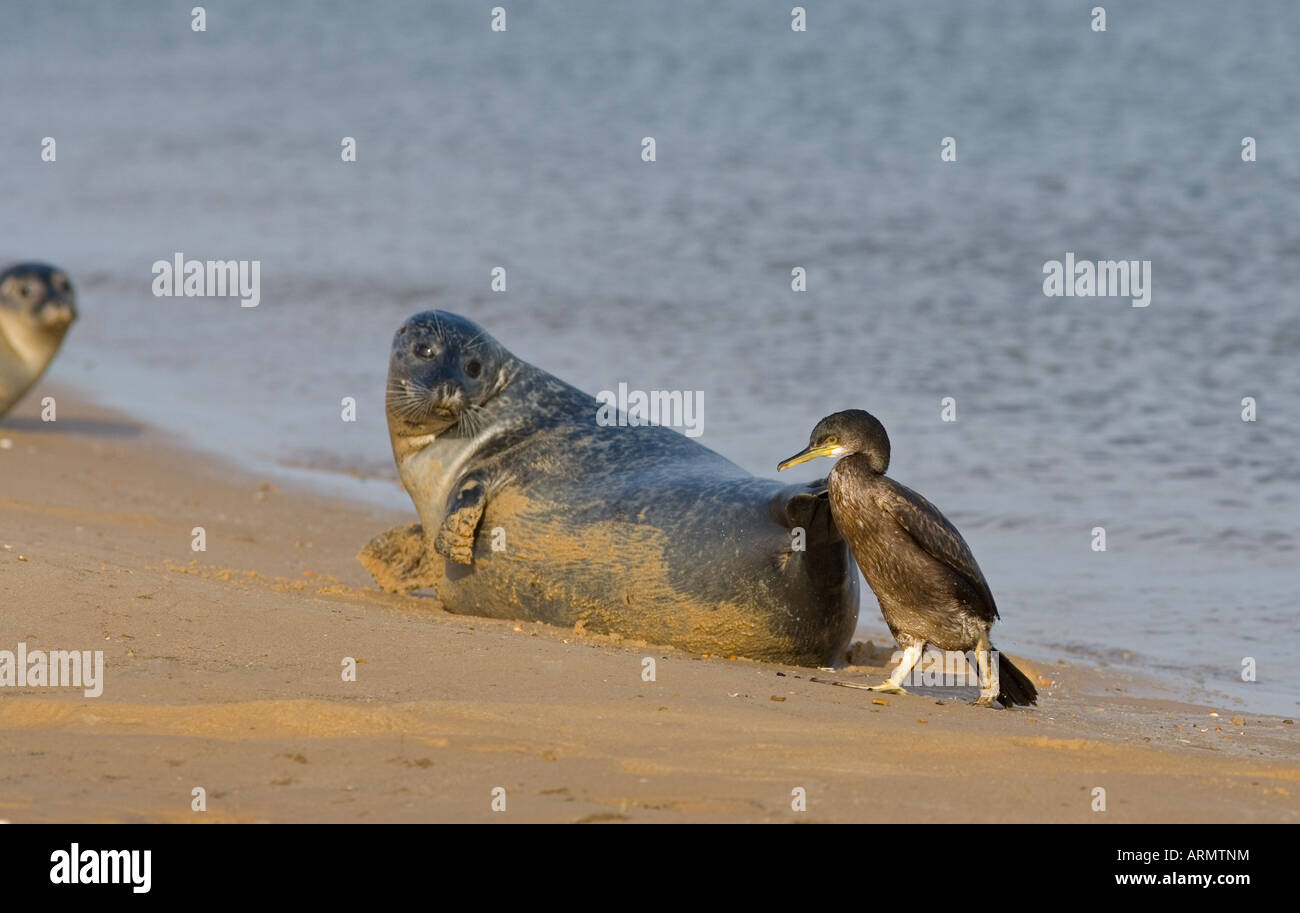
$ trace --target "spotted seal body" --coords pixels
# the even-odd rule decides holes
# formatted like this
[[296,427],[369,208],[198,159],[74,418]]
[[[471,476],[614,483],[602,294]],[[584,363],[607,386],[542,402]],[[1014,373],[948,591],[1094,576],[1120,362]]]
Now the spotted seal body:
[[57,352],[69,327],[76,318],[75,292],[69,279],[62,271],[43,264],[27,263],[13,266],[0,273],[0,417],[7,413],[43,374]]
[[[436,310],[413,316],[395,335],[388,379],[387,410],[392,447],[402,481],[419,514],[420,524],[394,529],[374,539],[358,557],[386,590],[401,591],[432,586],[445,608],[454,613],[533,620],[673,645],[697,652],[822,665],[841,660],[857,619],[857,577],[850,553],[831,521],[824,483],[785,486],[753,475],[668,427],[599,425],[597,399],[520,360],[468,319]],[[803,528],[803,550],[796,548],[795,527]]]

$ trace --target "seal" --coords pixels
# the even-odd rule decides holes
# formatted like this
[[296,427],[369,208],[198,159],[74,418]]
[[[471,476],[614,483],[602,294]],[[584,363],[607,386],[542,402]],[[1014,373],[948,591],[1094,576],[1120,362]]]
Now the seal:
[[65,273],[51,266],[35,263],[22,263],[0,272],[0,417],[6,414],[43,374],[54,357],[76,316],[74,288]]
[[411,317],[394,335],[385,405],[394,459],[421,521],[375,537],[357,556],[384,589],[394,592],[433,587],[443,606],[452,613],[531,620],[681,647],[694,652],[814,665],[841,663],[858,615],[858,576],[847,545],[832,522],[825,481],[791,486],[753,476],[725,458],[666,426],[598,422],[598,399],[517,358],[476,324],[452,313],[431,310]]

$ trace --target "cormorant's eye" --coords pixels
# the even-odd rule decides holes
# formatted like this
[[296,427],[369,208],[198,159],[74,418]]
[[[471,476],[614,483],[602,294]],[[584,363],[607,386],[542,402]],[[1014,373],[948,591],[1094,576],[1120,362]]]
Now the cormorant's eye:
[[418,342],[413,346],[413,351],[416,356],[422,359],[428,360],[433,358],[435,354],[433,347],[430,344],[422,342]]
[[475,379],[479,377],[482,371],[482,365],[480,361],[476,359],[472,359],[466,363],[465,368],[466,373],[470,378]]
[[825,443],[830,446],[834,446],[838,445],[837,437],[833,435],[825,439]]

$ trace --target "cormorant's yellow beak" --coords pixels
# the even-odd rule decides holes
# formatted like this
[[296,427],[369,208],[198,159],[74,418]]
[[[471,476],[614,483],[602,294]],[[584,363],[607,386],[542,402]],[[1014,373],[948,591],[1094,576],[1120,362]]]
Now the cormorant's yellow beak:
[[795,465],[817,458],[834,456],[838,445],[830,444],[824,444],[819,446],[811,446],[778,464],[778,471],[782,471]]

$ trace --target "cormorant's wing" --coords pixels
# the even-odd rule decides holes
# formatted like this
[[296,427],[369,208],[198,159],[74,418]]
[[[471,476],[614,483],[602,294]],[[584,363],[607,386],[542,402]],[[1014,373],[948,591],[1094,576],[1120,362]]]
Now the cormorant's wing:
[[871,491],[878,506],[889,514],[924,550],[967,580],[986,602],[987,610],[978,613],[990,620],[998,617],[995,601],[984,577],[963,537],[935,506],[916,492],[890,479],[885,479],[887,486],[875,485]]

